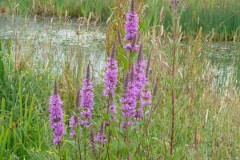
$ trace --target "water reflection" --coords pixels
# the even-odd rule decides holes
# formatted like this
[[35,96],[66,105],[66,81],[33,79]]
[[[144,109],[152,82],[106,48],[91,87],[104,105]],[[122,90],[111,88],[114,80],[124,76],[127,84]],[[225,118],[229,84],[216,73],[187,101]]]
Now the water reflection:
[[86,25],[78,22],[76,18],[70,21],[64,21],[60,22],[57,18],[52,19],[51,17],[45,18],[41,17],[37,19],[24,19],[26,18],[8,16],[7,18],[0,17],[0,39],[2,39],[4,48],[6,49],[7,43],[11,42],[12,53],[17,57],[16,60],[22,57],[26,57],[30,54],[35,65],[39,65],[41,62],[43,66],[53,62],[54,64],[54,71],[59,70],[56,72],[61,74],[61,70],[66,61],[71,63],[70,67],[74,67],[85,66],[86,62],[90,61],[94,67],[95,71],[95,75],[98,76],[99,72],[104,69],[105,63],[104,61],[105,57],[105,36],[104,31],[102,26]]
[[212,43],[210,46],[208,45],[204,47],[206,52],[208,53],[208,57],[209,57],[213,65],[216,69],[217,73],[216,80],[215,78],[216,83],[220,85],[222,88],[226,87],[230,84],[234,84],[239,87],[240,77],[240,43],[238,42],[226,42],[224,43]]

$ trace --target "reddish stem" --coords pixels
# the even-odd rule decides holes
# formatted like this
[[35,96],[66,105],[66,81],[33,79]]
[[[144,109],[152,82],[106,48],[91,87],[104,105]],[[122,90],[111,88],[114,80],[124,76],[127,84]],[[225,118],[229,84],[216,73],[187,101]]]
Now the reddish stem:
[[175,122],[175,85],[174,87],[175,83],[175,65],[176,57],[177,47],[177,43],[176,45],[178,38],[177,30],[178,20],[177,13],[175,13],[174,22],[176,24],[172,24],[174,25],[174,35],[173,40],[174,38],[173,54],[172,72],[172,83],[173,83],[171,96],[172,102],[172,119],[171,132],[170,151],[170,155],[173,155],[174,142],[174,138]]

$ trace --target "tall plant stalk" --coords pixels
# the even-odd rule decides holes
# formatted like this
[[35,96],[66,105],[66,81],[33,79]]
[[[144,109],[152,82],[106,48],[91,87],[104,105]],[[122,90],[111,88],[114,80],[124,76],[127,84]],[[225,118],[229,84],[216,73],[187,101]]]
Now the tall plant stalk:
[[171,129],[170,146],[170,155],[173,155],[174,145],[174,140],[175,122],[175,85],[175,74],[176,62],[176,58],[178,46],[179,38],[180,40],[179,33],[179,17],[180,17],[177,10],[178,8],[179,0],[172,0],[171,2],[170,0],[172,7],[172,22],[173,40],[172,57],[172,63],[171,74],[172,78],[171,97],[171,103],[172,107],[171,116]]

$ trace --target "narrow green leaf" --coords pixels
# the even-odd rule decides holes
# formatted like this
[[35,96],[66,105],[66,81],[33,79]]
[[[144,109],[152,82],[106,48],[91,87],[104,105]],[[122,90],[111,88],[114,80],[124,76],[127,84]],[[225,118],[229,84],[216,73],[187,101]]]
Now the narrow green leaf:
[[5,106],[6,106],[5,102],[5,98],[3,97],[2,97],[1,110],[1,118],[4,118],[5,112]]
[[3,57],[2,46],[1,42],[2,43],[0,39],[0,80],[3,81],[4,79],[5,72],[4,68]]
[[21,79],[20,77],[19,79],[18,94],[19,102],[20,116],[20,124],[23,123],[23,107],[22,94]]

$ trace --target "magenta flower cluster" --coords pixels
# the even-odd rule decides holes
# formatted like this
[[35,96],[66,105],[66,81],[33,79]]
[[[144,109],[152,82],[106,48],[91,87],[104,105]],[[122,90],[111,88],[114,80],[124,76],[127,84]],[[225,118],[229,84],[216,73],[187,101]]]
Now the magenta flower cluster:
[[[143,48],[141,44],[140,48],[136,41],[138,29],[138,16],[134,9],[134,0],[131,0],[131,8],[126,16],[126,23],[125,28],[126,34],[125,39],[129,42],[123,47],[127,50],[131,52],[135,51],[139,51],[137,61],[134,63],[129,64],[130,68],[127,72],[126,76],[123,83],[124,86],[123,93],[120,99],[122,120],[121,126],[126,129],[139,121],[143,117],[143,113],[150,112],[146,107],[149,106],[149,110],[152,103],[152,97],[150,89],[150,84],[148,81],[148,68],[150,63],[146,63],[146,62],[143,58]],[[77,129],[81,130],[81,128],[87,128],[91,125],[92,117],[92,111],[94,108],[94,95],[93,90],[94,88],[93,83],[90,78],[90,65],[88,65],[87,70],[86,78],[82,81],[82,88],[78,92],[75,111],[73,115],[69,118],[70,137],[76,137],[77,133]],[[104,87],[103,96],[108,96],[107,113],[110,118],[104,119],[102,123],[99,131],[95,137],[94,137],[92,133],[92,141],[102,144],[106,143],[106,135],[104,131],[108,125],[109,126],[111,120],[116,120],[117,107],[114,99],[118,81],[118,66],[116,58],[116,48],[114,43],[111,56],[107,58],[106,69],[104,80]],[[53,143],[56,145],[60,144],[63,140],[63,136],[65,135],[65,130],[63,120],[62,102],[57,92],[57,87],[55,82],[54,94],[50,98],[50,109],[49,107],[50,115],[51,127],[53,131],[53,136],[54,138]]]
[[49,101],[50,109],[49,107],[50,117],[51,127],[53,131],[53,144],[57,145],[61,142],[63,141],[63,137],[65,134],[65,130],[63,120],[63,115],[62,106],[63,102],[61,101],[60,97],[57,93],[57,85],[55,81],[55,83],[54,93],[50,98],[50,103]]
[[136,114],[137,96],[138,92],[138,88],[136,87],[135,80],[133,74],[133,72],[129,72],[127,76],[126,77],[125,82],[124,93],[120,100],[120,101],[122,104],[121,111],[122,109],[122,115],[124,118],[124,119],[121,125],[122,125],[123,128],[127,128],[129,126],[133,123],[133,118],[134,118]]
[[94,141],[100,143],[98,144],[102,144],[106,143],[106,136],[104,132],[98,132],[95,138],[94,137]]
[[[136,119],[139,119],[143,117],[143,111],[145,107],[153,105],[152,104],[152,97],[151,93],[149,89],[150,85],[148,81],[145,84],[144,88],[143,89],[140,94],[140,104],[138,109],[137,110]],[[147,115],[150,111],[149,109],[147,110],[146,110],[145,114]]]
[[[122,104],[121,111],[122,109],[122,115],[124,119],[122,123],[122,127],[125,128],[135,123],[134,121],[139,119],[143,117],[144,107],[152,105],[151,104],[151,100],[152,98],[151,93],[149,89],[149,84],[147,80],[147,76],[146,71],[147,70],[146,61],[141,57],[143,57],[142,52],[142,46],[141,44],[140,48],[137,61],[134,65],[133,67],[126,77],[127,77],[125,81],[124,93],[120,101]],[[139,100],[139,106],[137,106],[138,102]]]
[[149,89],[150,85],[148,81],[145,83],[145,84],[144,88],[141,93],[140,98],[140,107],[142,108],[146,106],[151,106],[152,104],[152,95]]
[[92,115],[92,112],[94,104],[93,84],[91,81],[89,76],[90,72],[89,65],[88,66],[86,79],[83,81],[83,85],[81,91],[81,104],[82,110],[80,114],[81,122],[81,123],[85,129],[86,128],[91,124]]
[[147,79],[146,76],[146,61],[142,59],[142,47],[141,45],[139,52],[138,59],[134,66],[133,70],[135,79],[135,84],[138,89],[138,96],[140,92],[143,88],[145,84]]
[[143,110],[145,106],[150,106],[151,104],[151,93],[149,89],[149,84],[147,81],[146,65],[146,61],[142,59],[142,46],[141,44],[140,48],[137,62],[136,63],[134,66],[134,72],[135,80],[135,84],[138,89],[137,96],[140,97],[140,104],[138,109],[136,109],[136,116],[135,116],[137,119],[142,118],[143,114]]
[[104,132],[104,122],[102,122],[100,129],[96,136],[95,135],[94,141],[100,144],[102,144],[106,143],[106,134]]
[[114,44],[112,51],[111,57],[108,57],[107,60],[105,78],[105,89],[103,95],[106,96],[114,96],[115,91],[117,83],[118,71],[117,60],[116,62],[115,55],[116,51],[115,46]]
[[129,10],[131,11],[127,12],[126,18],[125,31],[126,33],[125,40],[133,40],[136,36],[138,29],[138,17],[137,13],[133,10]]
[[78,125],[78,116],[77,118],[74,114],[73,117],[72,115],[69,121],[69,126],[71,131],[70,136],[72,138],[76,136],[76,129]]
[[128,43],[123,47],[127,50],[132,52],[140,50],[139,49],[139,45],[137,44],[136,43],[137,34],[138,30],[138,15],[134,9],[134,0],[132,0],[131,3],[131,7],[129,11],[127,12],[126,17],[125,30],[126,34],[124,39],[129,41],[129,43]]
[[111,107],[110,105],[110,109],[111,115],[110,113],[111,117],[111,120],[116,120],[116,116],[115,115],[117,112],[115,103],[112,103]]

